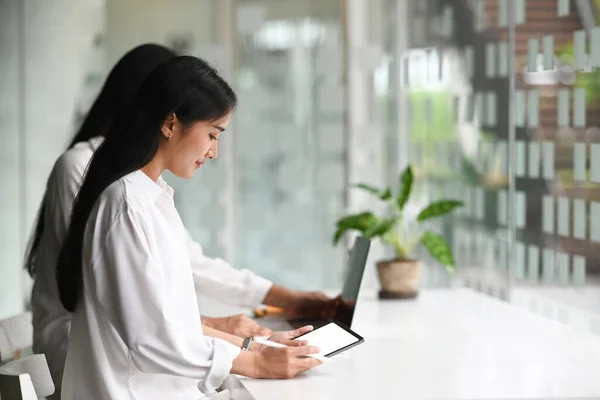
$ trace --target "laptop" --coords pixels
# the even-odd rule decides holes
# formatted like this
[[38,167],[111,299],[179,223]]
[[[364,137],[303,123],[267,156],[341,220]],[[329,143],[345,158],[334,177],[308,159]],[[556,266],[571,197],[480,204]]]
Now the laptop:
[[[347,269],[347,275],[343,285],[341,296],[342,302],[335,315],[333,320],[340,323],[346,327],[351,328],[353,318],[368,255],[371,241],[361,236],[357,236],[349,255]],[[330,322],[332,320],[308,318],[298,318],[285,320],[277,318],[266,318],[258,321],[264,326],[274,331],[281,331],[292,330],[307,325],[313,325],[315,329]]]

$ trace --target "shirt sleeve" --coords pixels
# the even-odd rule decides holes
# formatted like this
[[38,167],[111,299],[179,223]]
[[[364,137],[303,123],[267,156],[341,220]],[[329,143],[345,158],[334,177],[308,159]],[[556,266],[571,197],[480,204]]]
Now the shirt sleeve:
[[218,258],[211,258],[205,255],[201,246],[190,235],[186,230],[186,244],[190,256],[196,293],[213,298],[226,304],[245,307],[255,307],[261,304],[274,283],[245,269],[241,270],[234,268],[225,260]]
[[151,255],[142,216],[139,212],[127,210],[122,212],[110,229],[98,260],[94,263],[92,288],[102,309],[128,348],[133,363],[141,372],[176,375],[200,380],[199,389],[207,395],[217,389],[230,372],[233,360],[238,356],[240,349],[225,341],[203,335],[200,318],[192,320],[181,317],[181,305],[175,304],[162,285],[171,267],[164,266]]

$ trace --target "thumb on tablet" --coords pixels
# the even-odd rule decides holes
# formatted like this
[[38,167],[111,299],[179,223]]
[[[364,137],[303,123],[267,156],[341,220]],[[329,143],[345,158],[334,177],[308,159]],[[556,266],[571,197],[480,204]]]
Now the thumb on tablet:
[[295,330],[291,331],[288,332],[291,338],[295,338],[305,334],[309,332],[313,331],[314,327],[311,325],[305,325],[307,326],[303,326]]

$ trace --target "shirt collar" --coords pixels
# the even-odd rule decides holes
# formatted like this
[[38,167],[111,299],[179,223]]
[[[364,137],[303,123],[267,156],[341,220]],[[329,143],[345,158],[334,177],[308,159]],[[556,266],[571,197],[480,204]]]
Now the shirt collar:
[[131,183],[150,199],[153,201],[157,200],[159,196],[165,194],[172,198],[174,194],[174,191],[160,175],[156,183],[141,170],[137,170],[125,176],[124,179]]

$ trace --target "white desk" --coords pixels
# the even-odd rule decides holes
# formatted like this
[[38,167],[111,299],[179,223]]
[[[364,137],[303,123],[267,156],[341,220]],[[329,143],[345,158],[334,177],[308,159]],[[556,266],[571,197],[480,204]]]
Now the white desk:
[[600,338],[574,330],[561,324],[467,289],[423,290],[418,299],[411,301],[379,301],[374,296],[364,296],[359,302],[353,328],[365,337],[365,343],[351,350],[345,355],[335,356],[333,364],[325,364],[297,378],[285,381],[237,378],[255,400],[289,400],[374,399],[378,400],[415,399],[549,399],[600,398]]

